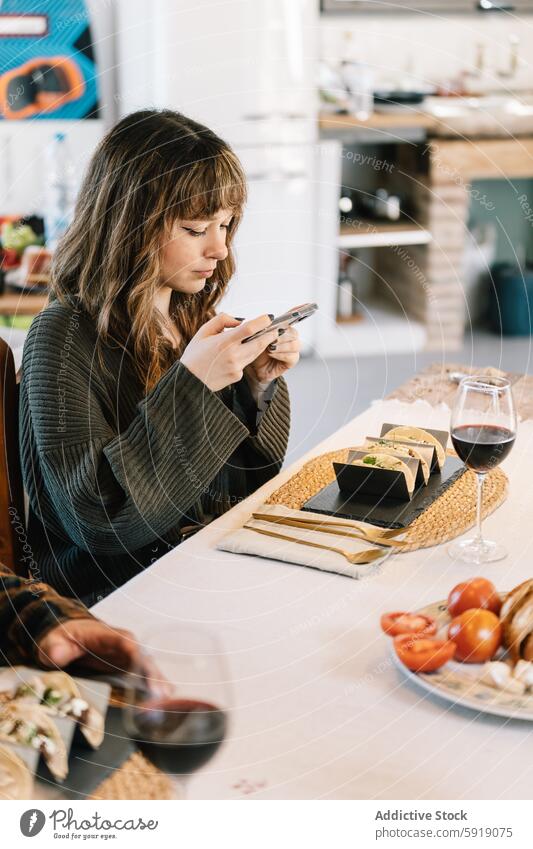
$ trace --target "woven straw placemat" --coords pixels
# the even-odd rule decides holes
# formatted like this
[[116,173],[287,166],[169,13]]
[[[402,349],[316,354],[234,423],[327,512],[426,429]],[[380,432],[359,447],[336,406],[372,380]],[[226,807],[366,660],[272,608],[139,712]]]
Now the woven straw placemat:
[[172,788],[172,784],[168,776],[154,766],[139,752],[134,752],[125,762],[100,784],[89,798],[93,800],[166,800],[174,798]]
[[[406,544],[393,553],[402,553],[432,546],[446,542],[462,534],[476,523],[476,499],[477,495],[475,474],[467,471],[441,495],[408,527],[404,540]],[[306,463],[299,472],[269,497],[266,504],[279,504],[299,511],[305,502],[335,480],[333,462],[347,462],[349,448],[324,454]],[[508,479],[502,470],[494,469],[486,475],[483,489],[482,516],[487,516],[497,508],[506,498],[508,490]],[[449,456],[455,456],[450,450]]]

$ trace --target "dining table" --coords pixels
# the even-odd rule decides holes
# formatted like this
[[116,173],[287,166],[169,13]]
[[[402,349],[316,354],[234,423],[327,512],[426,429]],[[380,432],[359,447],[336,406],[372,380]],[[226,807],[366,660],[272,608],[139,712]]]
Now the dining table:
[[391,640],[380,629],[380,615],[386,611],[413,610],[446,598],[456,583],[480,575],[493,581],[499,591],[507,591],[533,574],[533,390],[531,377],[514,375],[514,392],[520,419],[515,447],[502,466],[510,482],[506,500],[484,521],[485,533],[508,547],[507,559],[478,567],[452,560],[445,544],[392,555],[359,579],[275,560],[218,550],[216,545],[227,534],[241,527],[256,509],[310,459],[329,451],[356,445],[385,421],[447,430],[456,386],[448,377],[453,370],[473,371],[459,364],[438,364],[417,375],[389,396],[380,399],[304,455],[291,461],[268,483],[175,548],[92,608],[92,612],[112,625],[129,629],[149,648],[152,633],[187,626],[207,630],[218,638],[225,654],[231,686],[230,724],[227,738],[215,757],[189,780],[189,799],[528,799],[533,785],[533,723],[490,714],[448,702],[416,685],[393,661]]

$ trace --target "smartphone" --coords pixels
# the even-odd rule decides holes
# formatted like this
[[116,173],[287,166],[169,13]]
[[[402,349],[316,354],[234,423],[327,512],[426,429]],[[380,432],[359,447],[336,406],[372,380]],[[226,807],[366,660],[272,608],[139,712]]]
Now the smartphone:
[[269,326],[242,340],[243,343],[259,338],[277,328],[286,328],[307,318],[315,313],[318,308],[317,303],[306,303],[294,309],[274,318]]

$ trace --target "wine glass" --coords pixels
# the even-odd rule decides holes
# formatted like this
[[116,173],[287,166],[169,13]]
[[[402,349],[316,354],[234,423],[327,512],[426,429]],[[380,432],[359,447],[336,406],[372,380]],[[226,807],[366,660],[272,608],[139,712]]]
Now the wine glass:
[[149,633],[142,641],[144,654],[137,666],[129,672],[126,681],[123,708],[123,720],[125,731],[136,743],[141,752],[158,768],[173,778],[175,798],[185,798],[187,781],[191,774],[206,764],[219,749],[227,734],[230,702],[230,688],[226,659],[219,642],[212,633],[198,628],[171,627]]
[[451,439],[456,452],[468,468],[477,474],[477,511],[476,532],[475,537],[453,543],[448,549],[450,556],[468,563],[481,564],[502,559],[508,554],[503,546],[483,537],[481,514],[483,485],[486,474],[502,462],[512,449],[516,435],[517,422],[510,381],[506,379],[480,376],[470,376],[462,379],[458,389],[451,415]]

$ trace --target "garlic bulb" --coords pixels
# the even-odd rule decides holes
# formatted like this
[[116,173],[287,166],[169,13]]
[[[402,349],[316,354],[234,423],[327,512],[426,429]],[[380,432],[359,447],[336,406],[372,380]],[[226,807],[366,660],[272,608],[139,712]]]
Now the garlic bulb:
[[513,672],[514,678],[524,683],[527,690],[533,688],[533,663],[525,660],[520,659],[516,664]]
[[480,679],[481,682],[506,692],[520,695],[524,693],[526,688],[526,684],[512,675],[511,667],[507,664],[501,661],[495,661],[486,663]]

